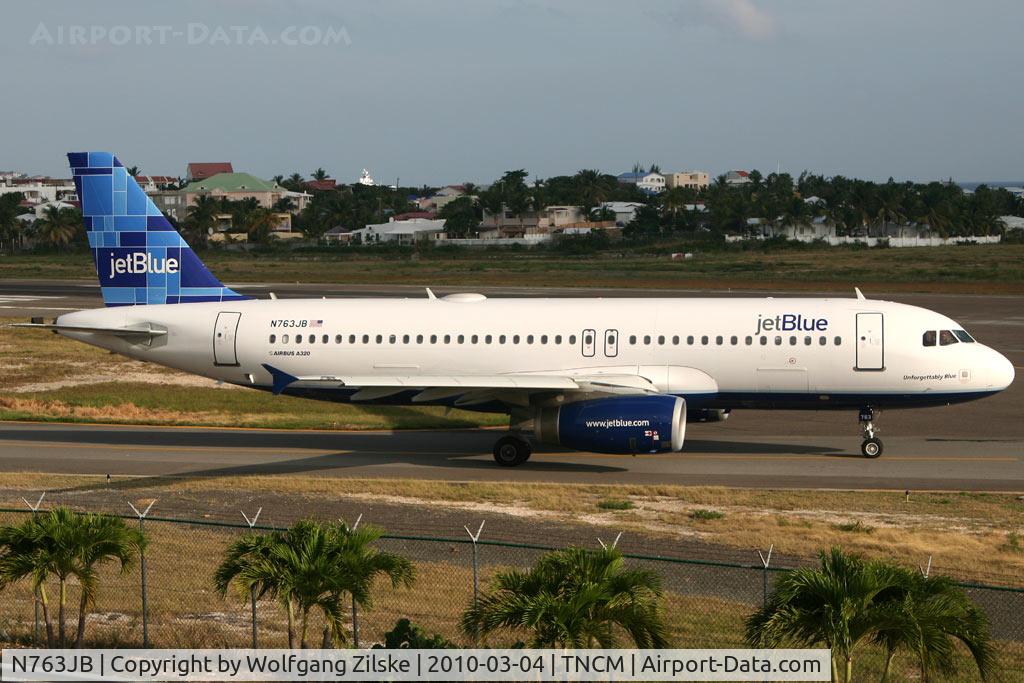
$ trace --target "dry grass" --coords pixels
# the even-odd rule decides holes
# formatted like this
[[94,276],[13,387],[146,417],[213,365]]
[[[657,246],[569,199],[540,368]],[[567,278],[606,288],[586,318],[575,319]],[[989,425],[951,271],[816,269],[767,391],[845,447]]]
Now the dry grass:
[[[151,540],[147,553],[151,640],[157,647],[245,647],[250,641],[250,614],[247,600],[233,594],[223,598],[212,589],[212,575],[225,548],[240,532],[151,523],[146,527]],[[361,645],[379,642],[396,621],[404,616],[431,633],[439,633],[457,643],[469,645],[471,640],[458,628],[459,618],[472,599],[472,574],[465,549],[432,544],[391,548],[415,560],[416,580],[412,587],[393,589],[383,581],[376,586],[373,609],[360,611]],[[676,577],[669,566],[663,567],[665,582],[665,614],[673,647],[742,647],[743,622],[757,604],[715,597],[715,570],[706,568],[709,577]],[[138,568],[122,575],[107,567],[101,573],[101,587],[95,609],[89,621],[88,645],[104,647],[129,647],[141,645],[141,605]],[[30,643],[33,607],[26,583],[6,587],[0,607],[0,642],[24,645]],[[286,646],[285,616],[278,605],[266,599],[258,605],[259,639],[262,647]],[[508,566],[529,564],[534,557],[510,555],[482,557],[481,584],[485,589],[496,572]],[[1024,650],[1019,643],[998,643],[1003,672],[1019,671],[1024,664]],[[858,671],[867,680],[877,678],[883,660],[881,651],[864,647],[856,663]],[[526,637],[526,633],[512,631],[495,634],[481,643],[486,646],[507,646]],[[913,660],[905,655],[896,659],[895,680],[902,680],[914,674]],[[321,620],[313,616],[309,626],[311,643],[319,644]],[[947,680],[977,681],[964,657],[961,675]],[[77,587],[70,587],[68,601],[77,605]],[[72,609],[68,628],[74,629],[75,613]]]
[[[461,482],[401,479],[360,479],[313,477],[232,476],[191,479],[148,479],[147,495],[178,496],[212,500],[226,490],[294,496],[308,504],[317,500],[344,498],[402,504],[424,509],[460,509],[562,522],[580,523],[636,532],[648,536],[691,539],[742,549],[775,547],[776,551],[792,557],[809,557],[818,549],[837,544],[868,556],[924,565],[932,555],[935,568],[961,579],[1017,585],[1024,574],[1024,555],[1013,541],[1024,528],[1024,501],[1011,494],[917,492],[908,503],[901,492],[867,491],[774,490],[671,486],[612,486],[527,483]],[[51,490],[101,481],[99,477],[14,473],[4,476],[4,487],[13,492]],[[631,503],[630,509],[601,509],[601,503],[610,500]],[[9,505],[18,502],[19,494],[10,496]]]

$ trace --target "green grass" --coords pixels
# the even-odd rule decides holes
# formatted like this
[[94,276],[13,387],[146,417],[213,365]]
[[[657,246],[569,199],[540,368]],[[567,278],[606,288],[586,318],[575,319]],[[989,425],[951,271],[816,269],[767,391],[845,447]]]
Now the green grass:
[[[211,271],[227,282],[321,282],[339,284],[407,284],[473,286],[503,285],[564,286],[568,281],[577,286],[632,287],[789,288],[850,287],[870,281],[876,290],[953,291],[988,293],[1024,292],[1024,245],[981,245],[878,250],[810,247],[805,249],[697,251],[694,258],[675,262],[668,257],[674,251],[693,249],[676,242],[581,256],[569,256],[540,250],[450,252],[440,248],[413,258],[413,252],[342,251],[250,253],[212,251],[201,254]],[[2,256],[3,278],[95,278],[88,253]]]
[[381,429],[462,428],[503,425],[508,420],[504,416],[435,407],[383,407],[328,403],[271,394],[255,390],[209,387],[163,386],[141,383],[116,383],[110,382],[0,397],[0,419],[148,424],[266,427],[299,429]]
[[1011,553],[1024,553],[1024,546],[1020,534],[1013,532],[1008,532],[1005,543],[999,546],[999,549]]
[[629,510],[634,508],[635,506],[632,501],[625,499],[607,499],[597,502],[597,508],[604,510]]
[[696,509],[690,512],[688,516],[691,520],[698,521],[705,521],[718,520],[725,517],[724,513],[716,510],[706,509],[700,508],[702,509]]
[[865,524],[862,521],[858,520],[854,522],[847,522],[835,524],[834,527],[836,530],[848,533],[855,533],[870,534],[874,533],[875,528],[869,525]]

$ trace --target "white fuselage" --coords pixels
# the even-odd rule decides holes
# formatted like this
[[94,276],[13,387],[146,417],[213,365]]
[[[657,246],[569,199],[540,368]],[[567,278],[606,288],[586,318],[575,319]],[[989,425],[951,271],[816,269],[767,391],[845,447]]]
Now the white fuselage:
[[[925,347],[922,336],[929,331],[963,330],[955,321],[926,309],[884,301],[836,298],[735,298],[487,299],[478,295],[460,295],[439,299],[291,299],[134,306],[83,311],[60,316],[60,325],[119,327],[146,325],[168,331],[147,344],[92,332],[65,332],[61,334],[133,357],[239,385],[268,389],[273,382],[265,364],[297,377],[539,374],[568,376],[603,372],[644,376],[665,394],[700,394],[698,405],[717,407],[835,408],[868,405],[877,407],[944,404],[976,398],[1002,390],[1013,381],[1013,367],[1002,355],[980,343],[961,342]],[[311,393],[314,398],[348,401],[351,391]],[[412,397],[391,393],[385,402],[401,402]],[[694,376],[711,379],[695,388]]]

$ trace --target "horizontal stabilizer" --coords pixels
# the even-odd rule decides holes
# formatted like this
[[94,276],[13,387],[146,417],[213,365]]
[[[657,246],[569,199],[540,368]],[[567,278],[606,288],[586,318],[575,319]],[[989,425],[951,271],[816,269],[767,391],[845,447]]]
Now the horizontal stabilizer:
[[13,327],[48,330],[56,332],[80,332],[105,334],[128,338],[150,338],[167,335],[167,329],[158,329],[148,325],[142,326],[116,327],[79,326],[39,323],[14,323],[9,326]]

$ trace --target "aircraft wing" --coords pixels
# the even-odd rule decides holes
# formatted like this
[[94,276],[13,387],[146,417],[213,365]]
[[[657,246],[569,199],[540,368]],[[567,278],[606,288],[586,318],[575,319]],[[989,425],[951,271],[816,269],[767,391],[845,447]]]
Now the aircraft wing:
[[296,388],[331,387],[335,388],[348,387],[360,389],[351,398],[355,401],[379,399],[391,395],[411,390],[420,390],[411,400],[416,403],[455,398],[456,405],[467,405],[495,400],[515,404],[528,404],[530,394],[541,392],[589,393],[596,392],[623,394],[637,394],[658,393],[656,387],[647,379],[638,375],[620,374],[574,375],[542,374],[454,375],[438,376],[423,375],[363,376],[344,375],[332,376],[295,376],[264,363],[273,380],[273,393],[278,394],[294,384]]

